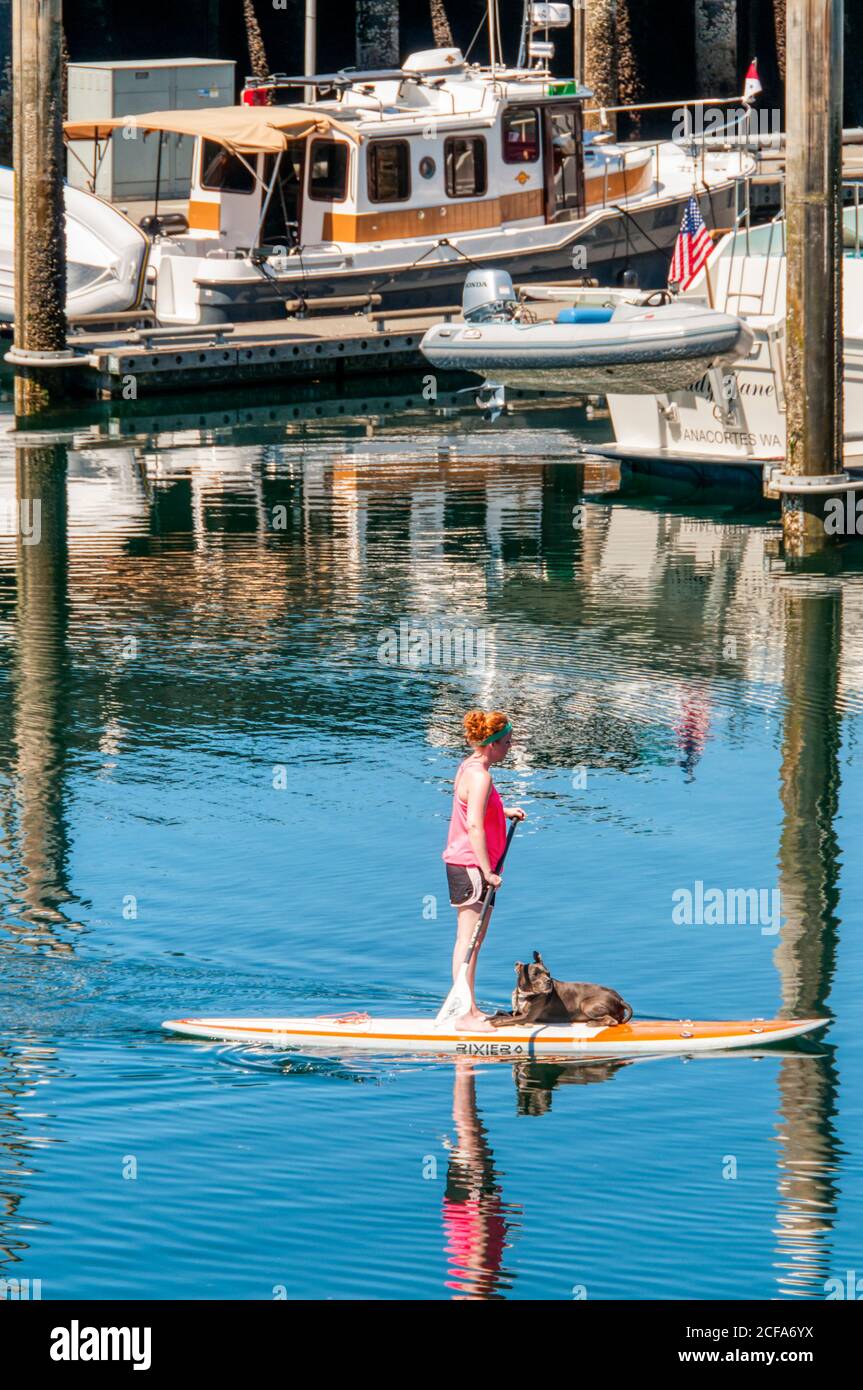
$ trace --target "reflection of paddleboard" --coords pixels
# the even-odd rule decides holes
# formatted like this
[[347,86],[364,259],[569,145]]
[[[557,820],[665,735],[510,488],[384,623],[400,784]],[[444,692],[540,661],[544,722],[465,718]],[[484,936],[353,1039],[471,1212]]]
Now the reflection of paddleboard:
[[348,1013],[331,1017],[197,1018],[170,1020],[161,1025],[171,1033],[200,1038],[288,1048],[308,1047],[385,1053],[398,1052],[510,1057],[540,1055],[630,1056],[642,1053],[685,1053],[736,1048],[762,1048],[766,1043],[785,1041],[826,1025],[827,1019],[719,1021],[660,1021],[640,1020],[608,1029],[578,1023],[496,1028],[493,1032],[460,1033],[446,1027],[437,1031],[431,1018],[373,1018],[366,1014]]

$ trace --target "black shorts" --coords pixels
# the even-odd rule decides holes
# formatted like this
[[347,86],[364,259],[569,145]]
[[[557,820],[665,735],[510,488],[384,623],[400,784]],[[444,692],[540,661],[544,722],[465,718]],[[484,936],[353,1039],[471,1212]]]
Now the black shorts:
[[479,904],[488,886],[488,882],[480,869],[475,866],[465,866],[446,863],[446,868],[451,906],[455,908]]

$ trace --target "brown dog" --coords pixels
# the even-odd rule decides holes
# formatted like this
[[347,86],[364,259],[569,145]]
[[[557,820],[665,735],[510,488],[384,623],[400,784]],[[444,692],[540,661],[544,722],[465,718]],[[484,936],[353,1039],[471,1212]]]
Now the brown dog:
[[633,1015],[632,1008],[614,989],[587,983],[559,981],[553,978],[544,963],[539,952],[534,952],[533,963],[516,962],[516,987],[512,994],[512,1013],[500,1012],[490,1017],[489,1022],[495,1027],[552,1022],[582,1022],[604,1027],[611,1027],[627,1023]]

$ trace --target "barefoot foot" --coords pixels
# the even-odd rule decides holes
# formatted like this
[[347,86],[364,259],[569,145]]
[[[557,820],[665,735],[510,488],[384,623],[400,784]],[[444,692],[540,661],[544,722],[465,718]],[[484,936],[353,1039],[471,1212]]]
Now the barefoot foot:
[[454,1024],[456,1031],[475,1032],[490,1032],[494,1031],[486,1015],[477,1010],[461,1016]]

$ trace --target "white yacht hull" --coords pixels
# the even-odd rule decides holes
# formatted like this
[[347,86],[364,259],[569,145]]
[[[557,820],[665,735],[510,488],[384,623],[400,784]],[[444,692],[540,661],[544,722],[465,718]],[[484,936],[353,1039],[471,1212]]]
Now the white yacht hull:
[[[460,303],[465,274],[471,262],[508,271],[515,283],[572,282],[588,275],[602,283],[615,283],[623,270],[634,270],[645,288],[663,286],[679,225],[691,192],[689,186],[674,195],[633,205],[631,213],[608,207],[569,222],[513,226],[450,237],[448,245],[438,239],[374,245],[331,245],[269,260],[265,271],[247,258],[207,256],[207,244],[174,237],[154,247],[153,256],[157,268],[155,309],[161,323],[214,323],[264,320],[284,317],[284,301],[302,296],[314,300],[379,293],[383,309],[426,308]],[[721,226],[733,221],[736,209],[735,182],[731,179],[711,183],[710,196],[703,199],[704,213]]]
[[[786,455],[785,340],[785,263],[781,226],[775,224],[739,234],[724,253],[711,258],[709,286],[705,274],[692,287],[692,301],[710,299],[725,312],[741,315],[754,335],[753,349],[729,366],[694,376],[683,389],[637,395],[607,394],[607,399],[616,445],[597,451],[647,463],[743,465],[753,469],[782,463]],[[845,466],[863,467],[863,260],[847,257],[844,263]]]

